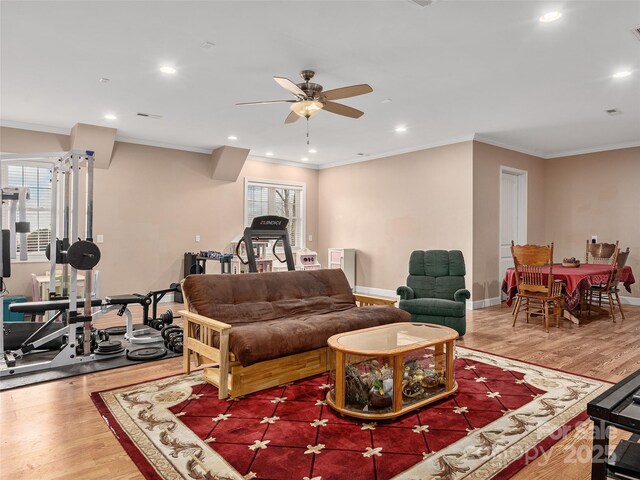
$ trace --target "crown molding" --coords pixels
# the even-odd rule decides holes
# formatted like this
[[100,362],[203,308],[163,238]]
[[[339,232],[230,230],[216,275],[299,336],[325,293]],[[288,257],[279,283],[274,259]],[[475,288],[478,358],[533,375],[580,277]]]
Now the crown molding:
[[535,150],[529,149],[523,147],[517,146],[496,140],[481,134],[474,134],[474,140],[479,142],[514,151],[528,155],[533,156],[544,159],[548,157],[543,153]]
[[[603,145],[571,150],[546,153],[496,140],[486,135],[474,133],[474,134],[457,136],[445,140],[402,149],[393,150],[378,154],[340,160],[326,164],[309,164],[268,157],[249,155],[248,159],[268,163],[318,170],[333,168],[398,155],[445,146],[472,140],[544,159],[549,159],[629,148],[640,147],[640,140],[629,142]],[[121,142],[197,153],[210,154],[214,147],[206,148],[160,142],[156,141],[123,136],[116,133],[115,141]],[[64,135],[69,135],[71,127],[67,128],[24,122],[0,119],[0,127],[12,128]]]
[[629,148],[640,147],[640,140],[630,142],[602,145],[572,150],[554,152],[545,154],[538,151],[517,146],[496,140],[481,134],[476,134],[474,140],[484,143],[503,148],[544,159],[549,159],[600,152],[614,150]]
[[259,161],[259,162],[275,164],[283,165],[301,168],[305,168],[315,170],[321,169],[319,164],[303,163],[274,158],[268,157],[249,155],[248,160]]
[[115,141],[123,143],[127,143],[169,149],[205,154],[210,155],[213,149],[218,147],[207,148],[195,147],[176,144],[167,143],[124,136],[116,134]]
[[3,127],[35,131],[40,132],[66,135],[70,134],[71,127],[68,128],[56,127],[45,125],[22,122],[14,121],[10,120],[0,119],[0,126]]
[[580,149],[554,153],[544,157],[548,159],[558,158],[577,155],[587,154],[620,149],[640,147],[640,140],[636,141],[614,144],[605,145]]
[[320,170],[358,163],[366,162],[372,160],[410,153],[460,143],[473,140],[475,135],[460,135],[462,136],[453,137],[445,141],[434,142],[432,143],[390,151],[374,155],[370,155],[333,162],[325,165],[319,165]]

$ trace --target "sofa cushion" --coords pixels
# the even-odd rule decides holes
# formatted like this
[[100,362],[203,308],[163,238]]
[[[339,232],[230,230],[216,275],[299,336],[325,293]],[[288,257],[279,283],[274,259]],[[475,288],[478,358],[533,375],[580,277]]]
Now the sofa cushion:
[[[355,306],[347,310],[287,318],[235,326],[229,332],[229,349],[244,367],[263,361],[313,350],[327,346],[327,339],[335,334],[397,322],[411,322],[411,316],[406,312],[392,306],[375,306],[359,307]],[[214,339],[214,346],[218,347],[217,343],[218,339]]]
[[233,325],[241,325],[287,318],[302,317],[312,314],[321,314],[349,309],[355,307],[355,300],[348,282],[342,269],[325,269],[312,271],[297,271],[258,273],[235,275],[190,275],[184,280],[183,288],[189,303],[189,308],[192,312]]
[[416,298],[418,299],[404,300],[400,300],[400,308],[412,314],[448,317],[464,317],[466,313],[465,310],[465,303],[435,298]]

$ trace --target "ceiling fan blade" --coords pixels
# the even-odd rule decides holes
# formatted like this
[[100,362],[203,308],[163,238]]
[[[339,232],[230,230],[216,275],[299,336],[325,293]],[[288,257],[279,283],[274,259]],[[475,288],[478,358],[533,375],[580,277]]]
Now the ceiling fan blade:
[[328,101],[324,103],[323,110],[329,111],[329,112],[345,116],[352,118],[359,118],[365,113],[349,106],[333,102]]
[[370,93],[374,90],[367,84],[360,84],[329,90],[321,93],[321,96],[325,97],[328,100],[332,100],[341,99]]
[[250,102],[236,103],[236,105],[250,105],[267,104],[288,103],[294,103],[297,101],[295,100],[278,100],[276,101],[266,101]]
[[301,97],[306,98],[306,95],[295,83],[288,79],[283,77],[277,77],[273,76],[274,80],[281,86],[295,95]]
[[299,119],[301,117],[293,111],[291,111],[285,120],[285,124],[288,124],[293,123]]

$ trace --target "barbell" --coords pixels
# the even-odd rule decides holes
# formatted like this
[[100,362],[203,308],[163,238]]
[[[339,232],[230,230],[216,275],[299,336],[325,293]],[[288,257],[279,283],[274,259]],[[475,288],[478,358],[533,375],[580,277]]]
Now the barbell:
[[[99,263],[101,256],[99,247],[91,241],[87,240],[79,240],[68,246],[67,250],[62,250],[63,241],[56,239],[56,263],[67,263],[78,270],[91,270]],[[51,259],[50,245],[48,245],[45,251],[47,259]]]

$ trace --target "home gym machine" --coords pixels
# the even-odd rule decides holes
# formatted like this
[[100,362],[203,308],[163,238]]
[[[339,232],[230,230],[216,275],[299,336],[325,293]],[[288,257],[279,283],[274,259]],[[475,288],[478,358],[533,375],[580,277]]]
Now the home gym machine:
[[9,187],[2,189],[2,203],[8,202],[10,206],[8,220],[10,260],[17,258],[17,248],[16,235],[19,234],[20,242],[20,260],[27,261],[27,238],[26,234],[30,232],[30,224],[26,219],[26,201],[30,199],[30,189],[27,187]]
[[[10,311],[35,314],[49,314],[50,318],[39,327],[14,350],[5,351],[4,340],[5,332],[11,331],[11,324],[5,324],[0,313],[3,333],[0,337],[0,376],[8,376],[97,360],[96,354],[106,356],[121,354],[124,350],[120,342],[109,342],[105,335],[101,335],[99,345],[92,329],[92,321],[99,316],[115,310],[120,316],[126,314],[128,330],[133,338],[144,332],[137,331],[133,334],[133,320],[127,305],[140,302],[139,297],[130,295],[107,297],[104,301],[92,298],[93,269],[100,261],[100,250],[93,240],[93,193],[94,161],[93,152],[75,150],[70,152],[60,152],[40,154],[4,154],[0,156],[1,163],[23,162],[48,166],[52,172],[51,207],[51,239],[48,251],[50,262],[50,299],[39,302],[16,303],[9,306]],[[85,239],[80,239],[78,235],[79,221],[80,169],[86,170]],[[43,360],[28,354],[53,344],[60,345],[57,352]],[[78,297],[77,278],[79,270],[85,271],[85,284],[84,299]],[[56,268],[58,264],[62,264],[62,296],[56,296]],[[145,343],[146,339],[137,338],[130,343]],[[162,348],[162,356],[167,352]]]
[[[242,263],[249,266],[249,272],[258,272],[253,241],[275,240],[272,251],[274,257],[279,261],[287,264],[287,270],[291,271],[295,270],[295,265],[289,240],[288,233],[286,229],[289,219],[279,216],[269,215],[254,218],[250,227],[246,227],[242,237],[236,246],[236,255]],[[285,255],[285,260],[281,259],[276,252],[276,247],[281,240]],[[247,261],[243,260],[240,254],[239,250],[242,243],[246,245]]]

